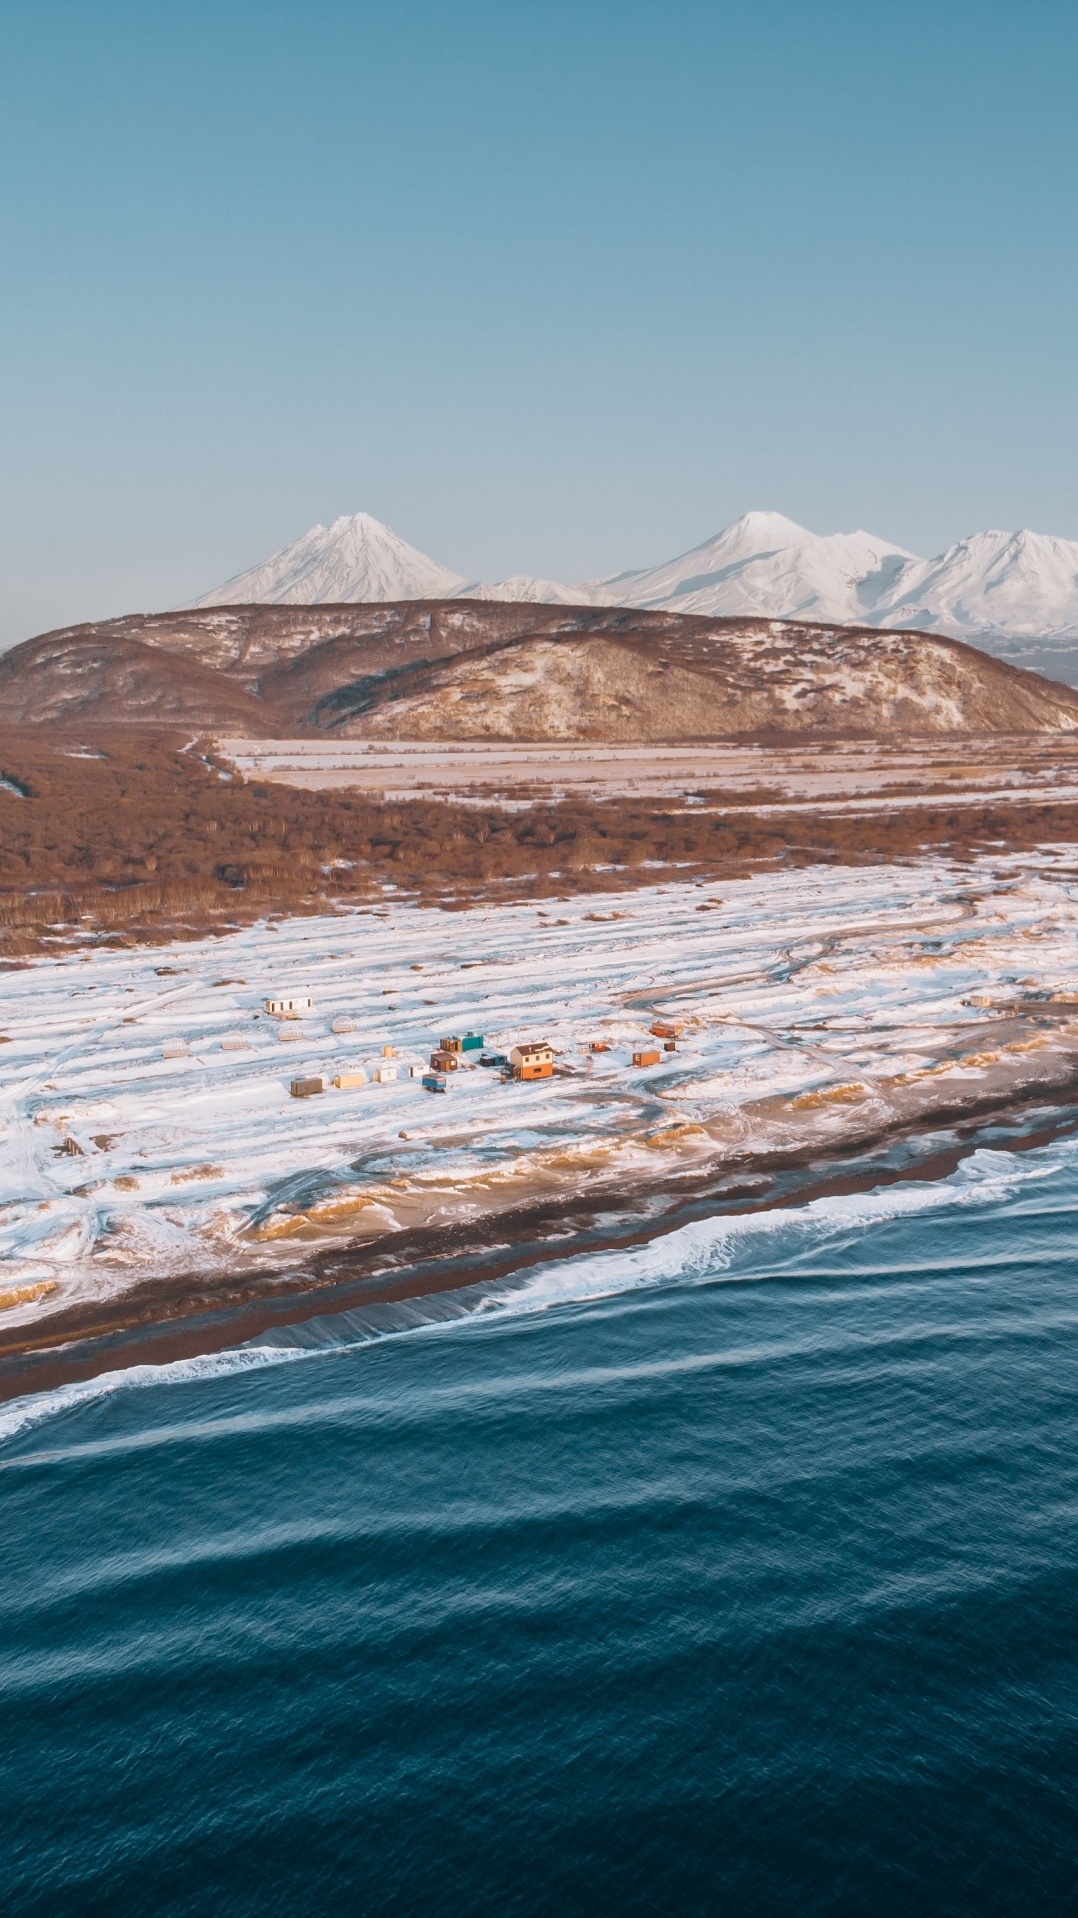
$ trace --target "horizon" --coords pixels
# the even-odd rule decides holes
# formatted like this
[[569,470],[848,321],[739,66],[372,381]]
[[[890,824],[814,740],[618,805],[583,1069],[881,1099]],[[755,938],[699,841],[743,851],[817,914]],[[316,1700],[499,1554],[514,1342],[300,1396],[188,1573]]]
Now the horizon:
[[[985,527],[966,534],[938,553],[919,554],[910,552],[885,535],[863,526],[820,534],[776,508],[749,508],[711,534],[660,559],[642,562],[613,575],[586,574],[575,580],[560,580],[520,567],[503,576],[505,581],[524,578],[555,586],[608,589],[636,576],[659,572],[691,557],[752,520],[779,520],[794,533],[812,541],[863,539],[889,547],[912,563],[932,567],[979,539],[1011,542],[1024,538],[1073,545],[1078,550],[1078,542],[1027,527]],[[423,551],[401,530],[360,507],[356,512],[334,515],[330,520],[314,522],[274,551],[241,566],[202,592],[166,606],[121,607],[97,616],[97,620],[74,618],[34,633],[0,638],[0,656],[27,640],[44,637],[47,632],[104,620],[159,614],[214,604],[213,594],[286,555],[313,536],[362,521],[397,540],[418,557],[452,573],[455,568],[442,554]],[[496,585],[501,582],[457,572],[457,591],[467,586]],[[762,544],[757,550],[760,557],[784,550],[780,544],[770,548]],[[774,615],[767,616],[796,617],[795,613]],[[327,603],[314,598],[312,604]]]

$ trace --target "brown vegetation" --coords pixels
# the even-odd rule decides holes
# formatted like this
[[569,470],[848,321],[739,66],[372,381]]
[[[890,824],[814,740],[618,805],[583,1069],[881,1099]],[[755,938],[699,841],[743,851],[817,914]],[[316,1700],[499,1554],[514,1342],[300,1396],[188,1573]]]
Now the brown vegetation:
[[177,734],[147,730],[62,734],[13,726],[0,729],[0,947],[11,958],[57,936],[50,928],[77,928],[79,936],[152,937],[360,901],[388,882],[426,901],[460,907],[492,890],[496,897],[551,897],[568,891],[618,889],[666,876],[697,876],[716,882],[762,865],[899,858],[938,848],[960,855],[1002,846],[1029,847],[1078,839],[1078,804],[1037,796],[971,808],[928,799],[922,807],[864,812],[750,814],[739,794],[724,811],[722,794],[711,794],[712,810],[675,801],[539,802],[518,810],[417,799],[387,804],[347,790],[310,790],[241,779]]

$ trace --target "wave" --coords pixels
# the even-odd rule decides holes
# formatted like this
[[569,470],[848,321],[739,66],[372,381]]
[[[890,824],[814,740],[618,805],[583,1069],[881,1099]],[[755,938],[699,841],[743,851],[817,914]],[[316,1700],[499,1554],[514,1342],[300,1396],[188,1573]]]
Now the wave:
[[519,1275],[404,1301],[356,1308],[264,1333],[244,1346],[184,1360],[134,1366],[12,1401],[0,1410],[0,1444],[51,1417],[122,1390],[197,1382],[424,1332],[526,1316],[666,1286],[761,1280],[787,1275],[836,1242],[886,1224],[957,1208],[1005,1203],[1078,1161],[1078,1142],[1061,1142],[1028,1156],[982,1147],[943,1182],[901,1184],[857,1193],[823,1196],[798,1205],[693,1221],[632,1248],[584,1253],[553,1260]]
[[273,1348],[252,1344],[240,1348],[158,1364],[141,1364],[54,1388],[48,1391],[15,1399],[0,1408],[0,1444],[42,1420],[108,1396],[117,1391],[197,1381],[243,1372],[303,1356],[301,1349]]

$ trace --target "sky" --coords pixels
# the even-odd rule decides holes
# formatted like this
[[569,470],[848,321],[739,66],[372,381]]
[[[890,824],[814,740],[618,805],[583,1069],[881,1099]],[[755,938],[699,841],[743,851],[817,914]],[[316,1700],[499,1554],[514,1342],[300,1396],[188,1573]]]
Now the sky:
[[693,546],[751,507],[778,510],[822,533],[864,527],[926,555],[981,527],[1022,527],[1078,539],[1078,8],[1070,4],[955,0],[711,0],[281,0],[4,2],[0,34],[0,644],[66,622],[182,603],[336,515],[367,510],[467,578],[527,572],[569,580],[655,563]]

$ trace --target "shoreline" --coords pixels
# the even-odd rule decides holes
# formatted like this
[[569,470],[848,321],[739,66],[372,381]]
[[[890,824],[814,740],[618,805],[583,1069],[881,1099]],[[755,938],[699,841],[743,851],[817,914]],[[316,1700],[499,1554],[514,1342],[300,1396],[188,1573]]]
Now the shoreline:
[[270,1334],[344,1315],[492,1288],[510,1276],[574,1257],[646,1244],[699,1218],[765,1213],[906,1182],[941,1182],[979,1149],[1027,1152],[1078,1132],[1078,1073],[1050,1099],[1042,1088],[935,1115],[934,1122],[885,1128],[857,1143],[759,1154],[737,1165],[655,1181],[631,1195],[595,1189],[585,1198],[566,1197],[520,1205],[447,1226],[425,1225],[342,1246],[319,1249],[302,1267],[247,1272],[235,1281],[189,1274],[145,1281],[105,1301],[82,1300],[46,1318],[0,1332],[0,1403],[142,1365],[158,1365],[253,1345]]

